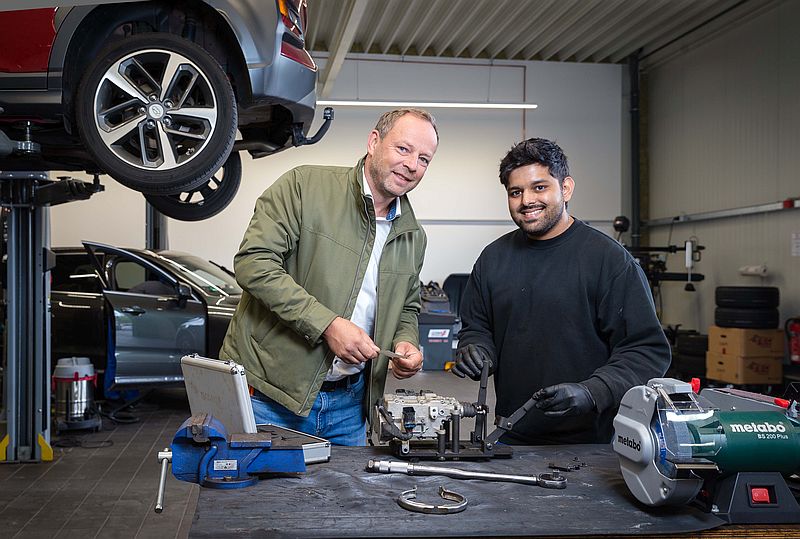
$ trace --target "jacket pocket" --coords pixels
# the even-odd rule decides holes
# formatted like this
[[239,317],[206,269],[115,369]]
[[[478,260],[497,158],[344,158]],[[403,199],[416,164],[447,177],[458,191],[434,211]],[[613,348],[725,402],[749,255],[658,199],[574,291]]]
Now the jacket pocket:
[[271,335],[274,331],[276,327],[274,321],[268,318],[262,318],[259,322],[252,336],[254,341],[263,349],[265,348],[264,344],[268,341]]

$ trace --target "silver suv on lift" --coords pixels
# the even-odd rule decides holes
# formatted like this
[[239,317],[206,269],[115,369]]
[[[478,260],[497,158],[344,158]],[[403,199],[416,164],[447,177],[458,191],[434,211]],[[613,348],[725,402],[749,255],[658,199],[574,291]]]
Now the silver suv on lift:
[[305,48],[306,0],[175,0],[83,2],[47,1],[4,2],[0,21],[0,171],[62,170],[106,173],[125,186],[141,192],[156,209],[175,219],[198,220],[218,213],[234,198],[241,176],[240,151],[245,150],[257,158],[319,140],[329,125],[330,112],[326,112],[326,121],[317,136],[307,138],[315,110],[317,66]]

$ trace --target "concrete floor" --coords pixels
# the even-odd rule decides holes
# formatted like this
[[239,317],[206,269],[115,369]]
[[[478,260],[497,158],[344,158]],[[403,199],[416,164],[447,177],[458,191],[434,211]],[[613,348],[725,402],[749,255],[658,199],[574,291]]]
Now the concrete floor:
[[[0,465],[0,536],[12,538],[181,538],[188,537],[198,498],[200,486],[179,481],[170,475],[167,481],[164,511],[159,515],[154,512],[159,476],[158,451],[170,445],[176,429],[190,415],[184,389],[156,390],[129,412],[139,419],[135,423],[115,423],[105,418],[100,432],[69,431],[52,440],[55,458],[51,462]],[[410,379],[401,381],[389,376],[386,392],[394,392],[398,387],[411,391],[428,390],[443,396],[453,396],[464,402],[476,402],[479,383],[460,379],[445,371],[422,371]],[[474,427],[474,421],[466,418],[462,423],[462,440]],[[487,400],[493,418],[494,392],[490,382]]]
[[[153,391],[145,400],[125,412],[137,418],[136,422],[116,424],[105,417],[100,432],[67,431],[51,440],[54,451],[54,460],[50,462],[0,465],[0,522],[3,528],[1,536],[14,538],[129,537],[147,538],[187,537],[199,489],[197,485],[175,481],[169,483],[170,496],[163,514],[153,512],[159,476],[157,452],[170,444],[175,431],[189,414],[184,390]],[[118,419],[126,419],[121,412]]]

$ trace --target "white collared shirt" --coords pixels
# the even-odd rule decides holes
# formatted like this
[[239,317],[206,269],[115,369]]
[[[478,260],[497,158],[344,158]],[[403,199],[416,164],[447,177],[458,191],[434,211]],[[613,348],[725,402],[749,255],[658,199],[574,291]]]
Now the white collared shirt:
[[[401,214],[400,199],[395,198],[386,217],[376,217],[376,234],[372,250],[365,274],[350,321],[365,331],[370,337],[374,339],[374,326],[377,302],[378,269],[381,256],[392,225],[392,221]],[[326,376],[326,381],[335,381],[365,369],[366,363],[360,363],[356,365],[347,363],[337,356]],[[363,186],[364,192],[369,199],[374,199],[362,167]]]

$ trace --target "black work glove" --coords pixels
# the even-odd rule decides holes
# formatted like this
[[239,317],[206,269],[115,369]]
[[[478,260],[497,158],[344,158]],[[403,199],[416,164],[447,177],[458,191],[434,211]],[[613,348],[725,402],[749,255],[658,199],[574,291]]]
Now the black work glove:
[[485,363],[489,362],[491,370],[491,359],[486,351],[482,347],[470,344],[458,349],[455,356],[455,364],[451,369],[452,373],[461,378],[467,376],[476,381],[480,379],[482,370]]
[[537,401],[535,405],[538,409],[543,410],[545,415],[553,417],[576,416],[589,412],[596,408],[596,403],[586,386],[580,383],[562,383],[543,388],[537,391],[532,397]]

